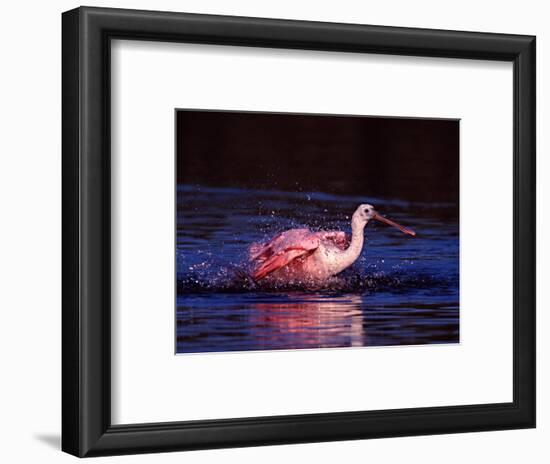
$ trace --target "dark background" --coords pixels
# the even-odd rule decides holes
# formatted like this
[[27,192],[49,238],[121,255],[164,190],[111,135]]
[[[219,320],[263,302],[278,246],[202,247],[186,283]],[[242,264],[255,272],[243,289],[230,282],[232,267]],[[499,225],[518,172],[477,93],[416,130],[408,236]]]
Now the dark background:
[[459,185],[459,120],[448,120],[288,114],[181,110],[177,112],[177,183],[196,184],[223,187],[240,187],[297,191],[318,191],[335,194],[347,194],[391,198],[413,201],[448,202],[458,203]]

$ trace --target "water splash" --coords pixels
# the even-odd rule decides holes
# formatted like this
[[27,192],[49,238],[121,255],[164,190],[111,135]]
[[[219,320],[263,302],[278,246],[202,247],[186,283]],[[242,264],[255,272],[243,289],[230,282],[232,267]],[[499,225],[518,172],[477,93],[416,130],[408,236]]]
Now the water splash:
[[456,279],[420,273],[413,273],[409,274],[398,271],[388,273],[383,271],[367,272],[359,272],[355,270],[348,270],[320,285],[305,281],[296,281],[288,283],[284,283],[265,280],[256,282],[251,278],[245,266],[236,267],[222,267],[215,273],[192,272],[177,279],[177,288],[178,294],[194,293],[221,293],[274,292],[286,292],[299,291],[331,294],[336,293],[361,293],[388,292],[398,294],[413,290],[418,291],[435,289],[440,293],[446,290],[450,291],[454,290],[457,284]]
[[[319,192],[289,192],[211,188],[183,185],[178,186],[177,284],[178,294],[214,292],[271,292],[296,290],[334,292],[403,292],[415,289],[419,291],[433,289],[444,291],[458,287],[458,230],[455,205],[449,204],[427,204],[375,198],[337,196]],[[413,240],[402,236],[386,226],[375,223],[368,225],[366,232],[367,240],[363,253],[354,266],[327,282],[322,288],[303,281],[284,284],[269,282],[255,282],[249,277],[247,265],[247,250],[251,243],[265,241],[284,230],[307,227],[313,230],[350,230],[350,215],[358,204],[367,201],[375,204],[380,211],[389,213],[395,220],[415,226],[420,235]]]

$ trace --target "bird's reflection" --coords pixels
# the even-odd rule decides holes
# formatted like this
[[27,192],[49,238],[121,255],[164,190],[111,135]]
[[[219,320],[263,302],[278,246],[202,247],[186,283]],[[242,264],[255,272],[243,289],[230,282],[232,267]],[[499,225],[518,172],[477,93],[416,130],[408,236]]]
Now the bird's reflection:
[[273,303],[264,301],[251,304],[254,309],[250,315],[254,336],[259,344],[271,345],[279,339],[286,339],[289,344],[288,348],[307,347],[321,347],[364,346],[366,342],[366,334],[363,327],[363,314],[361,310],[362,298],[356,295],[329,297],[321,295],[312,295],[305,300],[302,294],[299,299],[289,294],[289,300],[284,302],[278,301]]

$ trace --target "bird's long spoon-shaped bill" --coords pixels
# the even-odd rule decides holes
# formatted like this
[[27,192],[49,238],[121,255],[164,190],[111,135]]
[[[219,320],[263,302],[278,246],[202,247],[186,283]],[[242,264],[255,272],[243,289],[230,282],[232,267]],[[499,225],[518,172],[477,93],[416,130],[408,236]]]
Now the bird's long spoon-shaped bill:
[[393,221],[384,217],[377,213],[374,214],[373,218],[379,221],[392,226],[398,229],[402,232],[409,235],[414,236],[416,236],[416,232]]

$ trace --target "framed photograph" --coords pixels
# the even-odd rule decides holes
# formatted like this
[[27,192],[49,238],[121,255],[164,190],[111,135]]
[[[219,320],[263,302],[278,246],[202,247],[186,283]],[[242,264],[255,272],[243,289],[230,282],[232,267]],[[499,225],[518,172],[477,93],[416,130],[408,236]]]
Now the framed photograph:
[[81,7],[63,14],[63,310],[62,449],[76,457],[522,428],[535,427],[535,37],[529,36]]

